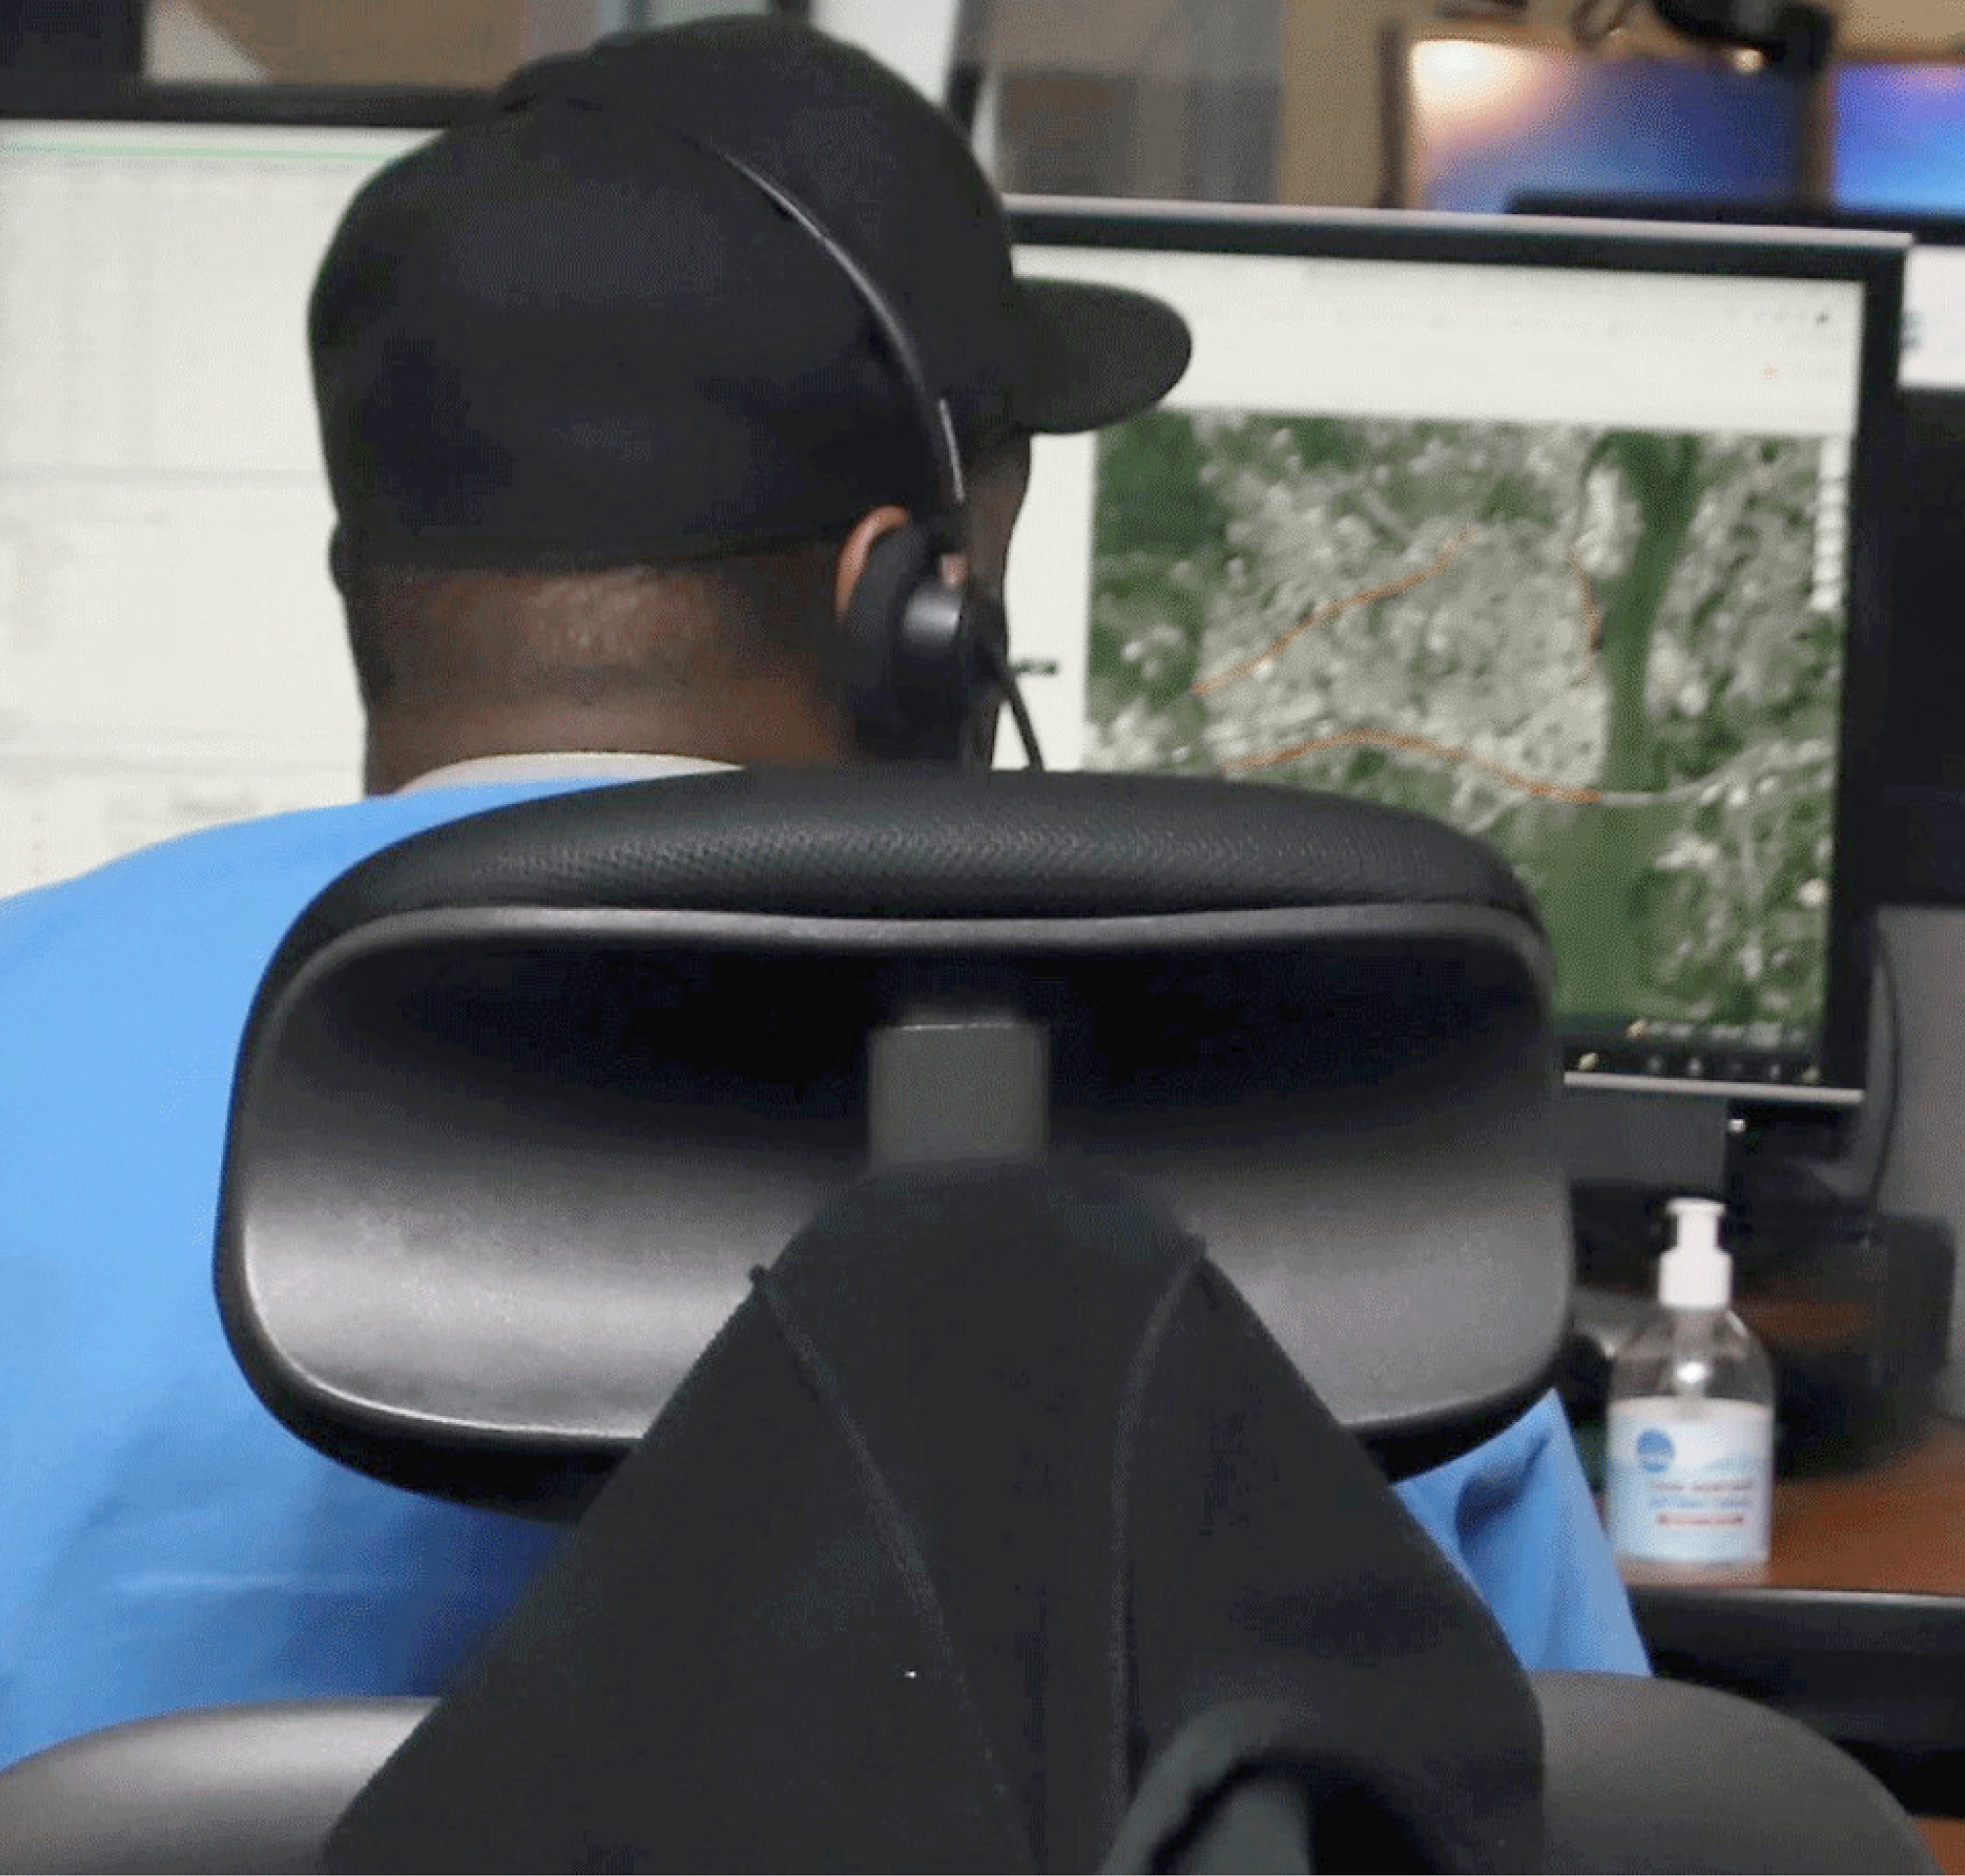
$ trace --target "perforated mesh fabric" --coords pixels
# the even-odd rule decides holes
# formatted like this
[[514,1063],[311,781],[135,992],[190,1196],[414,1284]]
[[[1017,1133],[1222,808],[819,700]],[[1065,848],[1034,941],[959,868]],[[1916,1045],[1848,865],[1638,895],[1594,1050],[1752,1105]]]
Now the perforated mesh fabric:
[[1532,897],[1497,853],[1436,821],[1379,805],[1276,787],[1159,776],[1085,774],[976,774],[933,767],[884,767],[842,770],[757,769],[628,784],[520,804],[450,824],[383,850],[331,885],[297,921],[268,979],[278,984],[335,936],[377,917],[426,909],[509,905],[725,911],[783,916],[935,919],[1147,916],[1342,905],[1435,904],[1486,906],[1541,926]]

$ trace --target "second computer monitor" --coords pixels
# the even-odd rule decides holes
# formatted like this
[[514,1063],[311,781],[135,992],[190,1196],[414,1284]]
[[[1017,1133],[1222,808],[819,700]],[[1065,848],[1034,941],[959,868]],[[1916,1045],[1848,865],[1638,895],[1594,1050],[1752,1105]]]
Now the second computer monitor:
[[1559,1009],[1571,1074],[1600,1084],[1729,1090],[1749,1098],[1849,1101],[1861,1085],[1864,983],[1850,856],[1838,841],[1863,775],[1876,670],[1867,538],[1876,412],[1889,385],[1902,244],[1880,238],[1774,238],[1376,215],[1119,213],[1030,208],[1021,217],[1023,270],[1138,285],[1180,306],[1197,335],[1193,367],[1164,408],[1093,439],[1040,439],[1010,596],[1015,642],[1047,743],[1066,764],[1232,775],[1364,795],[1443,818],[1495,843],[1539,893],[1557,954]]
[[1497,213],[1525,190],[1670,193],[1720,200],[1774,202],[1801,199],[1819,162],[1806,86],[1783,72],[1742,71],[1724,58],[1665,42],[1627,52],[1586,51],[1566,33],[1456,23],[1388,28],[1384,56],[1386,200],[1408,207]]
[[353,799],[361,791],[362,714],[325,549],[333,513],[321,459],[306,342],[307,299],[323,251],[351,198],[375,170],[421,140],[458,101],[392,93],[184,92],[101,95],[89,109],[76,87],[0,75],[0,895],[59,880],[141,846],[220,822]]
[[1846,210],[1965,214],[1965,59],[1871,56],[1840,62],[1832,73],[1833,199]]

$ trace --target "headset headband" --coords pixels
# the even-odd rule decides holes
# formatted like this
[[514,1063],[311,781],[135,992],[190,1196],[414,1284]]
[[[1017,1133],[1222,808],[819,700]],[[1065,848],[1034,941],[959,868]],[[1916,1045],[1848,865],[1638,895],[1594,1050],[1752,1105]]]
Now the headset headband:
[[966,483],[948,399],[933,392],[906,325],[872,277],[795,195],[756,166],[701,134],[670,126],[678,140],[719,161],[742,176],[823,252],[847,281],[878,330],[903,382],[926,444],[937,491],[939,544],[952,548],[960,546],[959,521],[966,503]]

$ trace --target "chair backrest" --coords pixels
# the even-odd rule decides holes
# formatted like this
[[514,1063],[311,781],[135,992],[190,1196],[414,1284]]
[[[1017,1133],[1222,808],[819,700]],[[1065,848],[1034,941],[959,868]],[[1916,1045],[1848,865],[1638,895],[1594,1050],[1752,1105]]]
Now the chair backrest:
[[[377,856],[310,907],[271,969],[245,1045],[228,1152],[220,1272],[230,1329],[258,1385],[290,1422],[381,1471],[506,1497],[604,1468],[633,1441],[741,1290],[745,1263],[768,1255],[864,1158],[867,1035],[920,1007],[1016,1012],[1053,1037],[1055,1150],[1134,1171],[1174,1200],[1340,1414],[1375,1435],[1458,1424],[1530,1386],[1552,1352],[1567,1299],[1567,1214],[1550,1145],[1546,956],[1521,889],[1485,850],[1411,819],[1252,788],[880,777],[736,777],[605,792],[483,818]],[[1931,1867],[1913,1829],[1872,1780],[1796,1727],[1690,1688],[1596,1676],[1542,1677],[1549,1867]],[[367,1702],[191,1714],[91,1734],[0,1775],[0,1868],[312,1868],[330,1824],[421,1714],[421,1702]]]
[[306,1438],[374,1472],[469,1497],[542,1500],[603,1472],[638,1437],[742,1295],[747,1274],[866,1165],[868,1036],[919,1010],[1011,1011],[1050,1036],[1050,1150],[1141,1178],[1188,1220],[1337,1416],[1374,1439],[1432,1435],[1509,1408],[1548,1372],[1568,1311],[1568,1199],[1553,1148],[1548,959],[1530,898],[1491,851],[1419,816],[1273,788],[1110,775],[983,776],[884,769],[823,774],[751,771],[603,789],[499,811],[407,840],[346,875],[300,919],[267,975],[242,1051],[221,1205],[220,1289],[235,1349],[268,1404]]

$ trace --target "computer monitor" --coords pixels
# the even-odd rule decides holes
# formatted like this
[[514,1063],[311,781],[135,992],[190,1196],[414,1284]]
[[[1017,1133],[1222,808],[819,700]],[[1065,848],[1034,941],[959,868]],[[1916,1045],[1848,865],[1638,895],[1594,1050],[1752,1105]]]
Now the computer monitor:
[[1905,243],[1883,236],[1768,234],[1345,212],[1205,211],[1019,204],[1022,268],[1139,287],[1178,305],[1195,329],[1195,361],[1165,408],[1093,439],[1040,439],[1009,591],[1014,645],[1048,750],[1064,763],[1222,774],[1361,794],[1442,817],[1497,845],[1540,895],[1553,942],[1567,1073],[1596,1089],[1693,1092],[1739,1102],[1854,1106],[1863,1084],[1868,984],[1858,861],[1841,837],[1871,780],[1878,677],[1877,488]]
[[1538,189],[1520,192],[1507,205],[1513,212],[1533,216],[1830,229],[1904,235],[1913,242],[1904,278],[1899,383],[1907,391],[1965,392],[1965,214],[1856,209],[1806,204],[1732,204],[1680,196],[1646,197]]
[[16,77],[0,86],[0,893],[59,879],[156,839],[246,815],[350,799],[360,793],[362,718],[325,554],[331,516],[315,425],[304,326],[311,277],[342,209],[365,178],[458,107],[447,95],[169,92],[123,98]]
[[[1958,524],[1958,491],[1965,486],[1965,218],[1903,212],[1798,208],[1780,211],[1783,224],[1900,233],[1914,241],[1905,276],[1899,382],[1895,403],[1898,448],[1882,541],[1890,563],[1889,657],[1878,741],[1883,800],[1874,830],[1873,884],[1883,902],[1965,904],[1965,732],[1955,702],[1965,691],[1965,532]],[[1516,205],[1525,213],[1731,223],[1763,213],[1668,198],[1640,200],[1558,195],[1526,196]]]
[[1900,57],[1866,55],[1839,62],[1832,75],[1833,146],[1833,201],[1844,209],[1965,214],[1965,59],[1940,60],[1924,53]]
[[1807,86],[1789,74],[1742,70],[1720,55],[1663,46],[1627,52],[1588,51],[1561,34],[1462,26],[1388,28],[1385,46],[1386,200],[1400,206],[1496,213],[1527,189],[1683,195],[1740,201],[1796,200],[1806,192],[1815,163]]

